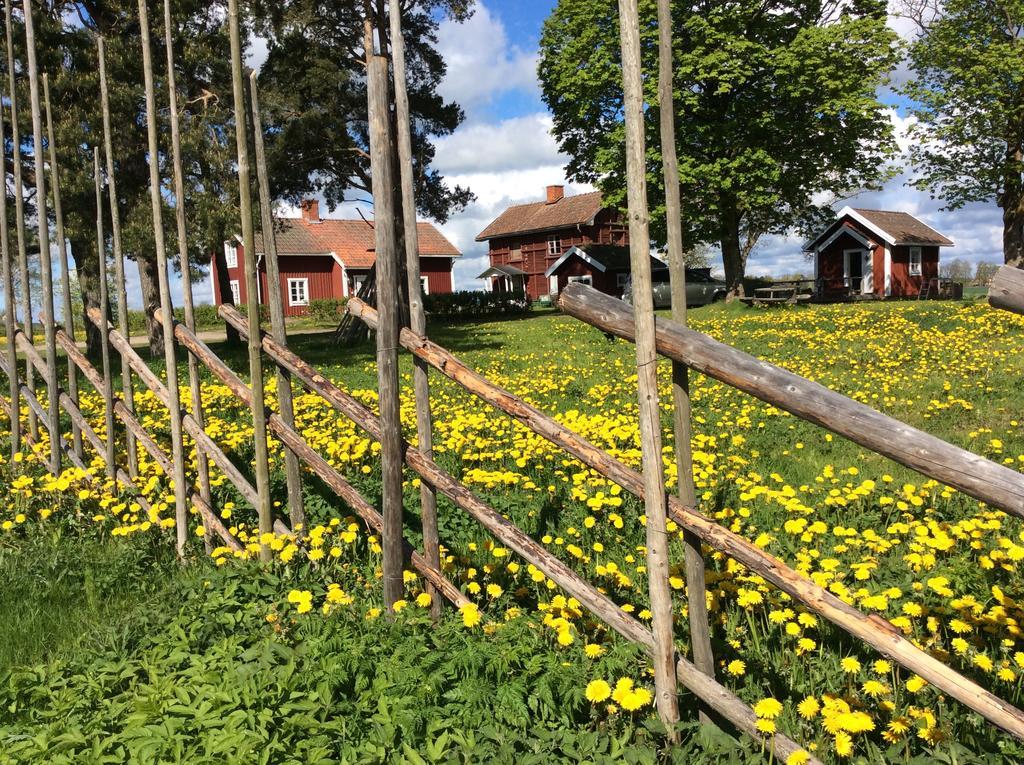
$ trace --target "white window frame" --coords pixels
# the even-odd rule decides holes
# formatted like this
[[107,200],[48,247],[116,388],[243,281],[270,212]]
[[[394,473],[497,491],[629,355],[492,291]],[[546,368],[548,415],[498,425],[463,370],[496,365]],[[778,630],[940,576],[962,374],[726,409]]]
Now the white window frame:
[[550,235],[547,240],[547,252],[549,257],[557,257],[563,254],[563,246],[561,237],[558,235]]
[[549,276],[549,295],[553,296],[557,296],[559,292],[559,280],[557,274]]
[[567,283],[582,283],[592,287],[593,285],[593,279],[592,275],[581,275],[571,276],[567,277]]
[[238,264],[237,247],[231,244],[225,244],[225,259],[227,268],[237,268]]
[[421,275],[420,278],[422,291],[424,295],[430,295],[429,284],[429,280],[427,276]]
[[[909,248],[908,265],[908,272],[910,276],[921,276],[923,273],[923,254],[921,246],[913,246]],[[916,257],[916,265],[915,262],[915,255]]]
[[229,287],[232,297],[233,303],[237,306],[241,304],[240,295],[240,284],[239,280],[229,280]]
[[[288,306],[307,306],[309,302],[309,291],[308,278],[287,278]],[[301,285],[302,294],[302,298],[293,298],[293,286]]]

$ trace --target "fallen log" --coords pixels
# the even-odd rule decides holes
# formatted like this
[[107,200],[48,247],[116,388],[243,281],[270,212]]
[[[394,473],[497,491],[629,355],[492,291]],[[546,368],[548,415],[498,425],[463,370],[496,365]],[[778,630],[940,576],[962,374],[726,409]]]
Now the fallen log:
[[[694,508],[687,508],[677,497],[669,495],[668,500],[670,517],[684,529],[697,535],[711,546],[727,554],[824,618],[865,642],[1017,737],[1024,739],[1024,713],[965,678],[914,645],[886,620],[865,614],[802,576],[780,560],[760,549],[744,538],[709,519]],[[642,496],[645,487],[641,475],[523,400],[493,384],[442,347],[405,329],[400,335],[400,343],[418,357],[423,359],[470,392],[509,415],[636,496]],[[346,310],[362,319],[371,329],[375,326],[376,311],[357,299],[349,299]]]
[[[534,565],[623,637],[642,646],[650,656],[654,651],[654,634],[624,611],[606,596],[474,494],[463,484],[440,468],[436,463],[403,441],[404,461],[438,491],[474,518],[503,544]],[[270,358],[284,366],[298,379],[377,440],[383,432],[379,418],[363,405],[322,376],[317,370],[264,333],[262,347]],[[765,740],[756,727],[757,720],[751,708],[714,679],[703,674],[690,661],[680,657],[676,663],[676,673],[679,681],[712,709],[756,739]],[[801,747],[783,734],[777,734],[765,743],[783,760]],[[248,330],[241,315],[231,306],[220,305],[218,314],[243,334]]]

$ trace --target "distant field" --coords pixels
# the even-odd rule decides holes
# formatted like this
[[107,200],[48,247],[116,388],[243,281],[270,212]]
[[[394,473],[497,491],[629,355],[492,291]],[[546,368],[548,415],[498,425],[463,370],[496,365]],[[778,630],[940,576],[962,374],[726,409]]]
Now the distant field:
[[[652,680],[637,652],[614,638],[532,567],[522,565],[446,502],[440,510],[448,573],[479,606],[480,622],[452,613],[435,632],[424,614],[422,581],[408,576],[408,605],[394,625],[377,618],[379,558],[375,542],[315,480],[305,485],[315,544],[307,553],[283,538],[274,541],[278,562],[266,573],[218,548],[213,563],[180,573],[166,555],[169,506],[154,518],[69,474],[61,482],[44,479],[37,459],[29,457],[29,477],[5,486],[0,562],[10,581],[31,577],[33,588],[5,595],[7,612],[33,614],[25,599],[70,603],[60,626],[40,614],[0,625],[6,665],[37,664],[0,677],[0,761],[53,758],[59,730],[78,730],[90,742],[103,730],[105,753],[153,760],[185,750],[188,761],[206,761],[198,745],[235,730],[241,751],[294,751],[295,762],[373,761],[383,751],[395,762],[650,760],[657,734],[646,731]],[[693,376],[695,476],[703,510],[861,609],[883,615],[926,648],[1011,703],[1022,704],[1024,596],[1024,524],[717,382]],[[692,327],[1024,473],[1024,319],[968,302],[905,302],[762,309],[718,305],[691,311]],[[743,567],[709,552],[709,593],[720,678],[750,704],[772,697],[784,705],[772,723],[827,762],[1020,762],[1024,750],[981,720],[798,607]],[[639,502],[435,374],[432,392],[437,460],[640,619],[648,618]],[[633,347],[564,316],[544,311],[519,320],[432,327],[431,336],[489,377],[632,465],[639,465]],[[379,491],[376,447],[310,394],[297,398],[298,422],[306,438],[372,498]],[[374,347],[336,348],[328,333],[296,336],[291,347],[369,405],[375,404]],[[203,388],[210,432],[248,467],[251,435],[245,410],[211,380]],[[673,761],[762,761],[758,751],[689,729]],[[46,583],[76,566],[76,559],[115,560],[132,583],[106,577],[57,593]],[[680,550],[674,542],[678,645],[688,646]],[[662,363],[666,471],[674,486],[667,364]],[[240,501],[225,516],[245,538],[255,519]],[[409,357],[403,356],[405,428],[414,433]],[[636,686],[605,700],[592,681],[624,678]],[[146,465],[151,500],[167,500],[166,479]],[[282,449],[272,449],[276,499],[284,503]],[[139,409],[166,428],[166,413],[146,394]],[[242,374],[245,350],[214,346]],[[408,523],[416,539],[416,490],[408,483]],[[102,422],[99,398],[88,394],[83,405]],[[241,708],[265,708],[270,718],[231,714]],[[218,505],[238,499],[218,480]],[[76,587],[92,587],[93,601],[76,602]],[[40,550],[62,551],[42,569]],[[68,689],[33,695],[59,679]],[[88,691],[101,711],[75,701]],[[59,721],[42,712],[48,704],[64,711]],[[119,646],[109,623],[126,626]],[[161,713],[179,721],[161,731]],[[155,582],[140,561],[152,560]]]

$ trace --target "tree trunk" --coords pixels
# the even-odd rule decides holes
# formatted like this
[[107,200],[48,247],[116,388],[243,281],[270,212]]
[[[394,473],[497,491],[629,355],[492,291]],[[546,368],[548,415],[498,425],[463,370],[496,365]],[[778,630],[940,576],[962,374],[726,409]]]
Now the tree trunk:
[[82,323],[85,329],[87,349],[87,354],[90,358],[98,359],[100,355],[100,347],[101,339],[98,328],[89,320],[87,313],[91,307],[99,310],[100,304],[99,266],[91,241],[79,239],[71,239],[70,247],[80,288],[83,308]]
[[163,358],[163,332],[161,323],[155,320],[153,316],[153,311],[160,307],[159,287],[157,265],[155,259],[137,255],[136,259],[140,280],[140,285],[150,354],[153,359]]
[[746,258],[740,244],[739,217],[734,199],[723,196],[722,201],[722,222],[721,245],[726,284],[727,286],[726,301],[730,302],[744,295],[743,279],[745,274],[745,266]]
[[1007,193],[1003,195],[1003,240],[1004,260],[1006,264],[1024,268],[1024,196],[1019,189],[1015,189],[1013,194]]
[[[230,277],[227,270],[226,261],[218,254],[223,250],[224,244],[223,237],[220,241],[211,242],[207,249],[214,254],[212,258],[210,278],[213,279],[213,271],[216,270],[216,279],[219,293],[218,298],[221,304],[234,304],[234,300],[230,286]],[[230,322],[225,322],[226,342],[232,346],[241,345],[241,337],[237,329]]]

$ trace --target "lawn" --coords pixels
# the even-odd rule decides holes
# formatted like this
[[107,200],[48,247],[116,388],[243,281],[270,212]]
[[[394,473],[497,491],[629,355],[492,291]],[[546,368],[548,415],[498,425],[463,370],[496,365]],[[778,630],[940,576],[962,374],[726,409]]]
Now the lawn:
[[[648,693],[653,683],[639,652],[611,636],[540,573],[495,544],[461,512],[442,500],[440,521],[448,574],[479,606],[430,627],[421,580],[409,573],[407,605],[394,622],[379,618],[379,547],[322,485],[311,479],[304,486],[314,539],[307,551],[285,538],[269,540],[277,561],[266,569],[217,547],[212,559],[181,571],[167,559],[174,513],[165,477],[145,463],[146,490],[160,509],[150,518],[106,487],[88,487],[73,470],[56,480],[43,479],[38,457],[27,454],[8,488],[0,561],[9,581],[25,581],[4,604],[16,617],[0,627],[6,673],[0,683],[0,760],[79,759],[223,761],[224,752],[261,752],[270,762],[651,760],[660,737]],[[866,612],[881,614],[931,652],[1018,706],[1024,661],[1021,522],[699,374],[693,380],[695,478],[704,511]],[[880,303],[760,310],[718,305],[691,311],[691,326],[978,453],[1024,471],[1024,320],[970,302]],[[708,550],[708,583],[719,677],[748,703],[777,698],[782,712],[763,718],[828,762],[1020,762],[1024,749],[931,688],[815,618],[742,567]],[[640,503],[436,374],[432,390],[437,460],[489,502],[641,619],[647,619]],[[633,347],[568,318],[547,311],[516,320],[433,327],[431,336],[483,373],[633,466],[639,465]],[[379,459],[364,435],[309,394],[297,397],[297,420],[306,438],[373,500],[378,492]],[[296,336],[291,347],[368,405],[375,405],[374,348],[338,349],[329,334]],[[207,380],[203,396],[211,434],[249,470],[251,433],[246,413],[220,384]],[[670,760],[737,761],[760,757],[751,741],[736,743],[689,725],[681,748],[660,755]],[[258,550],[252,511],[218,478],[216,502],[239,537]],[[688,643],[679,540],[674,538],[677,637],[682,648]],[[661,365],[669,484],[674,484],[667,365]],[[402,357],[405,428],[414,431],[409,357]],[[167,430],[166,414],[150,395],[137,402],[152,427]],[[275,501],[285,502],[281,448],[272,448]],[[407,483],[409,536],[417,540],[416,488]],[[246,368],[244,349],[215,347],[241,374]],[[82,406],[102,422],[99,398],[85,394]],[[601,680],[617,688],[613,699],[602,698]]]

